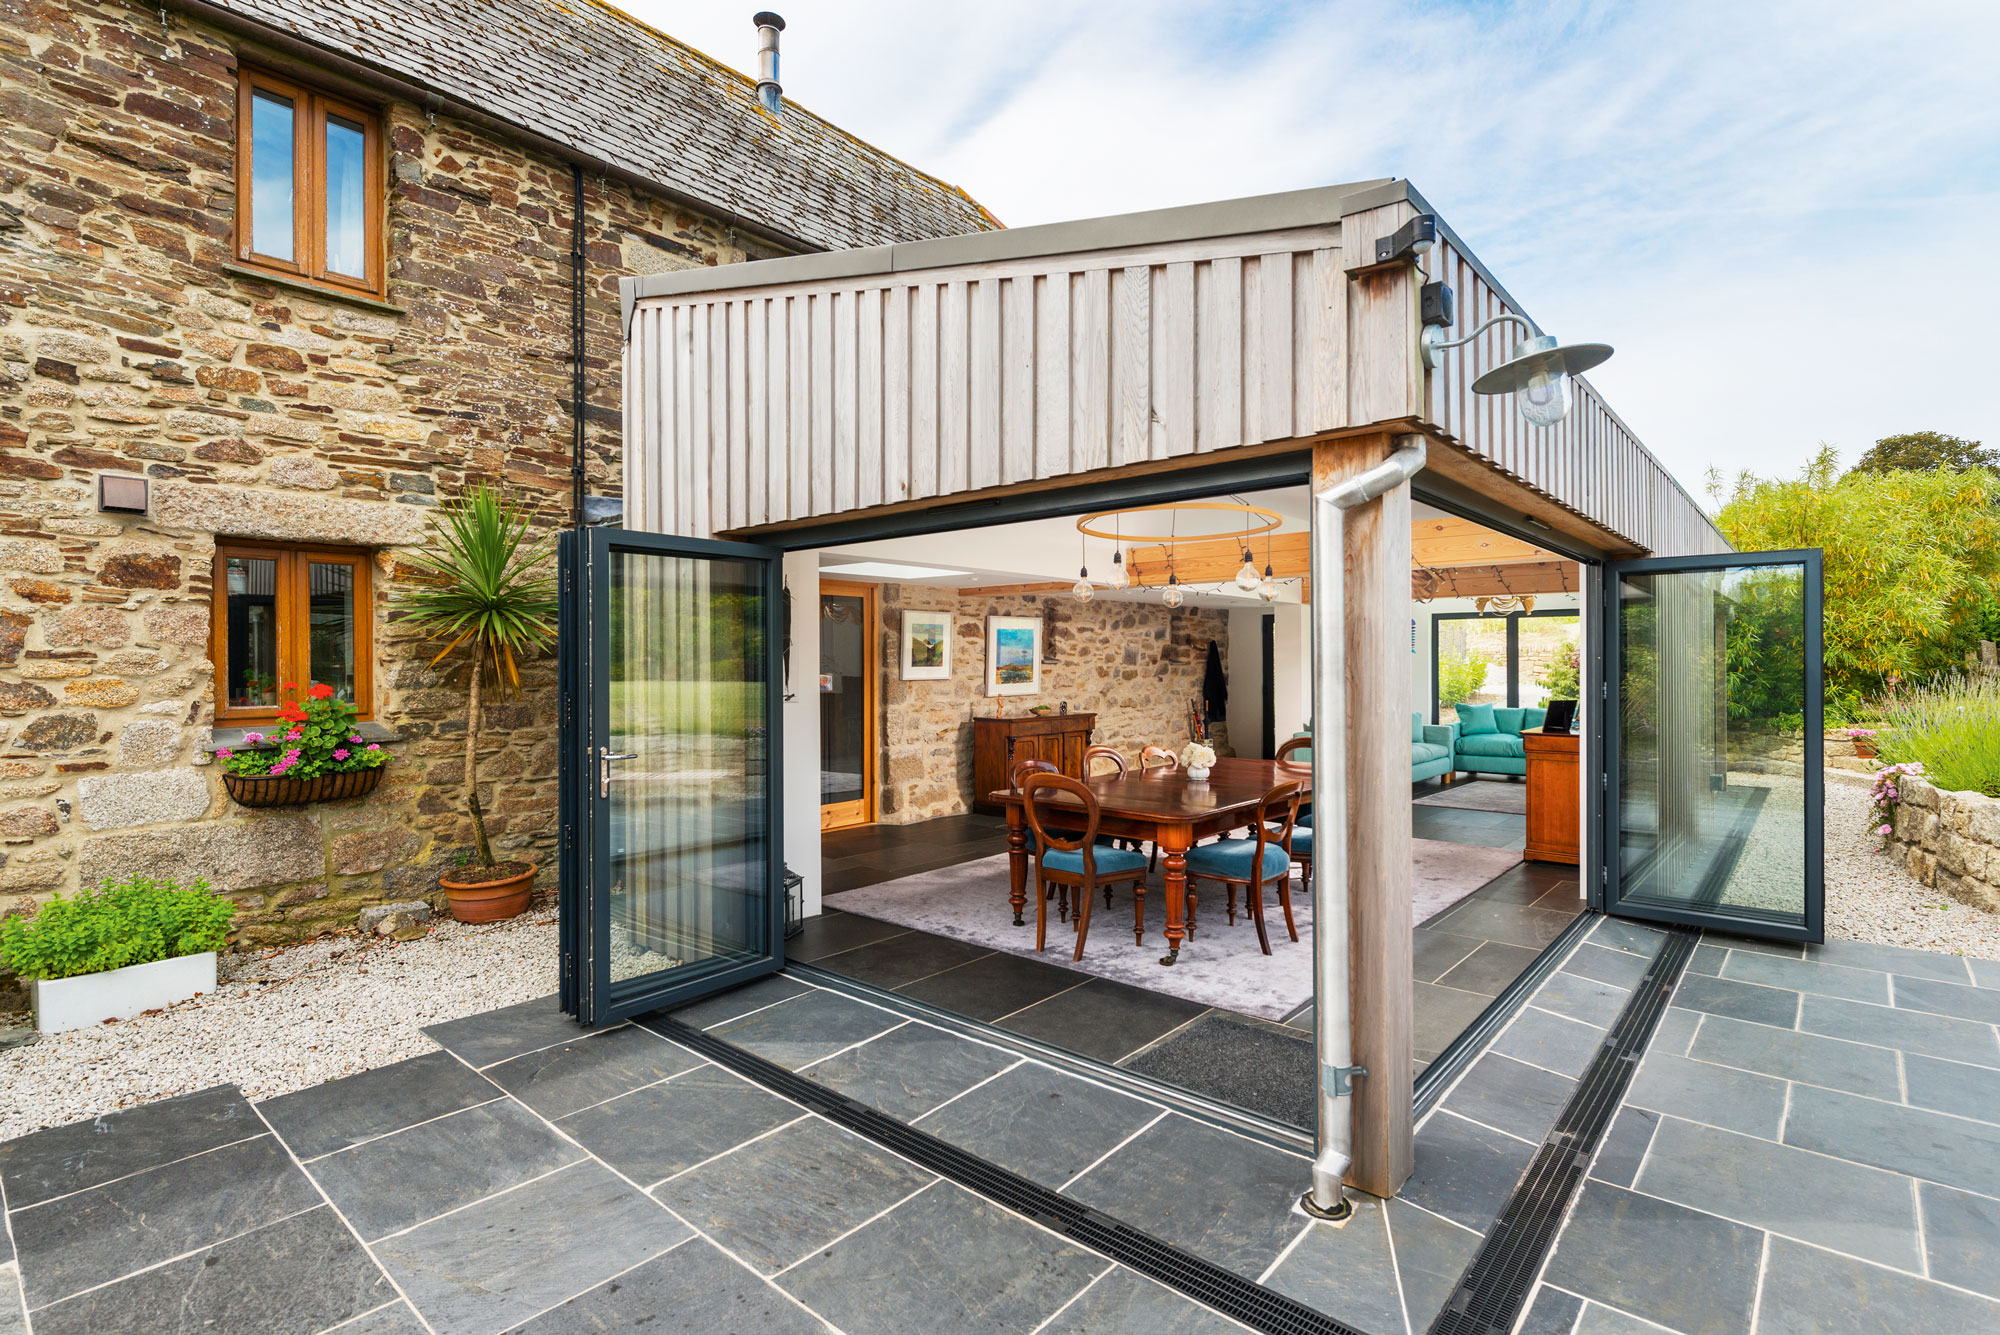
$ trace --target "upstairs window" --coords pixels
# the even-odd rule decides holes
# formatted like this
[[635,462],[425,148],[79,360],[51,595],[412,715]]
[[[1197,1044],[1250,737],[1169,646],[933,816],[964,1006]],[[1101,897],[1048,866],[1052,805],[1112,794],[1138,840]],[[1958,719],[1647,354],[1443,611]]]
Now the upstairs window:
[[238,260],[247,265],[331,286],[380,295],[382,291],[383,156],[378,116],[368,110],[283,79],[246,69],[240,76],[238,113],[236,251]]
[[214,564],[215,580],[211,654],[216,674],[217,722],[237,725],[273,720],[286,700],[301,701],[314,685],[328,685],[338,698],[354,703],[362,719],[372,717],[370,563],[361,550],[218,542]]

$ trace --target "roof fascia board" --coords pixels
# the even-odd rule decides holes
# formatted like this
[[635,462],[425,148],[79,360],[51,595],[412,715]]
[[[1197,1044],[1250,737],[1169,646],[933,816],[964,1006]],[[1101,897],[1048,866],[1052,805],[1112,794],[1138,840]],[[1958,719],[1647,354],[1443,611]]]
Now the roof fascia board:
[[198,22],[264,46],[291,59],[322,68],[384,96],[396,98],[510,137],[568,163],[579,163],[625,185],[700,212],[778,248],[814,252],[823,251],[822,245],[772,227],[769,223],[735,212],[724,204],[687,193],[524,125],[462,102],[449,95],[413,80],[402,72],[383,69],[242,14],[199,0],[161,0],[163,5],[179,11]]
[[631,277],[620,280],[626,316],[636,300],[827,279],[867,277],[903,272],[1299,228],[1335,222],[1346,214],[1407,198],[1407,182],[1389,179],[889,245]]

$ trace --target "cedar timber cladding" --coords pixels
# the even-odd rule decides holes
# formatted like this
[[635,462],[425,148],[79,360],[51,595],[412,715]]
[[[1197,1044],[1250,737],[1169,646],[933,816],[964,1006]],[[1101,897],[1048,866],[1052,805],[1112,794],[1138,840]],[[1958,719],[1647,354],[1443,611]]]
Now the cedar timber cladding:
[[[626,281],[625,422],[628,522],[639,529],[705,536],[1348,431],[1376,424],[1425,429],[1507,477],[1581,514],[1629,546],[1671,554],[1722,549],[1708,520],[1587,385],[1579,384],[1576,409],[1555,429],[1526,428],[1510,399],[1474,398],[1462,387],[1512,347],[1501,332],[1466,347],[1427,377],[1417,357],[1416,277],[1408,270],[1368,272],[1375,240],[1428,206],[1399,180],[989,234]],[[1505,294],[1454,239],[1432,252],[1454,275],[1465,327],[1504,306]]]

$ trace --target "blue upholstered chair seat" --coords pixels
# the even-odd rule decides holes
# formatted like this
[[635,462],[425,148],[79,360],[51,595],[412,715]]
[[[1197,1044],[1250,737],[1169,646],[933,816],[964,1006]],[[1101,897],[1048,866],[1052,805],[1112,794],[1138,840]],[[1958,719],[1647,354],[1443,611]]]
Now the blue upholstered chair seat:
[[1291,849],[1296,854],[1311,856],[1313,849],[1313,829],[1308,825],[1295,825],[1291,838]]
[[[1039,842],[1031,829],[1024,831],[1026,851],[1031,855],[1039,855]],[[1100,835],[1096,838],[1096,845],[1101,848],[1112,847],[1113,842],[1110,836]]]
[[[1256,849],[1256,840],[1237,838],[1198,846],[1187,853],[1187,872],[1191,875],[1248,881],[1251,875]],[[1262,879],[1275,880],[1287,875],[1290,861],[1284,848],[1276,843],[1267,843],[1264,848]]]
[[[1138,852],[1116,848],[1100,842],[1093,851],[1096,871],[1099,876],[1144,871],[1147,865],[1146,855]],[[1040,854],[1040,864],[1043,869],[1081,875],[1084,870],[1082,851],[1050,850]]]

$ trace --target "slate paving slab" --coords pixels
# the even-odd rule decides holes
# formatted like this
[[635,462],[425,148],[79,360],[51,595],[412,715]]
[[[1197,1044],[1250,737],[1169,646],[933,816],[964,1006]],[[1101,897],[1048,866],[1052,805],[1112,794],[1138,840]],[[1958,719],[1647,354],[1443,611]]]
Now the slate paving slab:
[[1889,974],[1819,961],[1798,960],[1749,952],[1732,952],[1721,974],[1722,978],[1882,1005],[1890,1004]]
[[750,1144],[656,1186],[651,1195],[765,1275],[782,1270],[926,1186],[935,1176],[822,1119],[815,1118]]
[[958,1037],[929,1025],[913,1022],[807,1068],[807,1074],[818,1083],[903,1120],[913,1120],[1021,1060],[1016,1054]]
[[1778,1237],[1771,1238],[1760,1312],[1759,1335],[1820,1335],[1835,1330],[1850,1335],[1901,1335],[1920,1330],[1926,1335],[1968,1335],[2000,1329],[2000,1304],[1916,1277]]
[[667,1250],[691,1235],[687,1226],[601,1166],[586,1161],[379,1242],[374,1251],[412,1301],[438,1331],[496,1331],[518,1324]]
[[920,1129],[970,1150],[999,1165],[1050,1188],[1059,1188],[1161,1114],[1160,1107],[1036,1063],[1025,1061],[916,1122]]
[[705,1066],[573,1114],[557,1123],[563,1131],[632,1180],[647,1187],[807,1115],[802,1108],[717,1066]]
[[1805,1031],[1992,1067],[2000,1067],[2000,1037],[1993,1026],[1928,1013],[1849,1002],[1825,997],[1807,996],[1798,1026]]
[[298,1158],[308,1160],[502,1096],[503,1091],[448,1051],[424,1055],[267,1100],[256,1107]]
[[1795,1086],[1784,1135],[1787,1144],[2000,1198],[2000,1126],[1804,1086]]
[[1966,957],[1885,945],[1830,938],[1823,943],[1803,947],[1803,959],[1879,971],[1900,976],[1935,979],[1943,982],[1964,983],[1971,981],[1971,972]]
[[[780,973],[666,1013],[669,1018],[698,1029],[706,1029],[745,1016],[753,1011],[817,990],[802,982]],[[657,1013],[637,1020],[642,1027],[648,1027],[659,1018]]]
[[1352,1192],[1353,1217],[1339,1228],[1315,1223],[1264,1281],[1266,1286],[1372,1335],[1403,1335],[1407,1327],[1395,1255],[1390,1238],[1387,1203],[1374,1197]]
[[9,1214],[30,1309],[321,1205],[321,1197],[276,1138],[268,1134],[116,1180],[75,1195]]
[[1920,978],[1895,979],[1894,1003],[1898,1008],[1926,1012],[1989,1024],[2000,1024],[2000,991]]
[[1629,1000],[1631,993],[1628,989],[1559,970],[1547,979],[1535,995],[1533,1004],[1538,1008],[1605,1029],[1615,1022]]
[[2000,1123],[2000,1070],[1905,1053],[1903,1060],[1908,1101],[1915,1105],[1978,1120]]
[[796,1069],[829,1056],[842,1049],[868,1040],[906,1022],[901,1016],[835,993],[817,989],[714,1028],[716,1035],[789,1069]]
[[562,1013],[556,993],[544,997],[424,1028],[423,1032],[448,1051],[454,1053],[474,1067],[483,1067],[535,1050],[571,1040],[590,1032]]
[[1622,1310],[1648,1313],[1648,1318],[1690,1335],[1739,1335],[1750,1328],[1764,1234],[1756,1229],[1598,1181],[1586,1182],[1543,1277],[1547,1283]]
[[718,1335],[722,1332],[741,1332],[745,1335],[832,1335],[831,1328],[789,1299],[784,1293],[697,1236],[509,1331],[508,1335],[599,1335],[611,1331],[632,1330],[654,1335]]
[[511,1099],[501,1099],[452,1114],[312,1162],[307,1170],[364,1239],[372,1241],[584,1159],[585,1151],[550,1129],[547,1123]]
[[693,1053],[642,1027],[624,1026],[601,1034],[579,1038],[489,1067],[484,1073],[495,1083],[541,1115],[555,1120],[581,1109],[688,1070],[702,1063]]
[[1300,1230],[1303,1222],[1290,1212],[1310,1173],[1306,1159],[1170,1113],[1066,1188],[1069,1195],[1250,1279],[1261,1274]]
[[433,1335],[432,1331],[418,1318],[406,1302],[398,1301],[337,1328],[337,1335]]
[[1491,1051],[1479,1059],[1446,1097],[1443,1107],[1468,1119],[1539,1144],[1576,1088],[1574,1080]]
[[1759,1073],[1771,1077],[1893,1100],[1900,1098],[1900,1080],[1897,1053],[1886,1048],[1711,1016],[1705,1020],[1686,1054],[1701,1061]]
[[[395,1289],[330,1207],[322,1206],[230,1239],[212,1247],[34,1312],[35,1335],[185,1335],[189,1332],[249,1330],[248,1315],[260,1335],[313,1335],[396,1299]],[[341,1326],[343,1334],[366,1326]],[[395,1328],[376,1322],[376,1328],[386,1331]]]
[[1930,1278],[2000,1299],[2000,1200],[1930,1183],[1918,1183],[1926,1258],[1925,1272]]
[[1605,1040],[1605,1031],[1593,1025],[1559,1015],[1533,1005],[1522,1010],[1488,1049],[1572,1078],[1581,1076]]
[[267,1133],[267,1128],[235,1086],[225,1085],[34,1133],[0,1144],[0,1182],[10,1209],[18,1211],[50,1199]]
[[1150,1335],[1238,1335],[1250,1329],[1130,1270],[1120,1267],[1111,1269],[1038,1330],[1037,1335],[1102,1335],[1110,1331],[1138,1331]]
[[812,1255],[778,1278],[780,1285],[842,1329],[880,1335],[970,1335],[1033,1330],[1110,1267],[1110,1263],[950,1183],[939,1182],[909,1203]]
[[1775,1141],[1784,1117],[1788,1089],[1784,1081],[1746,1071],[1657,1052],[1647,1054],[1627,1090],[1626,1103]]
[[1599,1146],[1592,1164],[1590,1176],[1629,1189],[1634,1182],[1660,1122],[1661,1115],[1641,1107],[1625,1106],[1618,1111]]
[[1402,1198],[1482,1234],[1496,1217],[1536,1151],[1536,1145],[1442,1111],[1432,1115],[1416,1133],[1416,1170],[1403,1187]]
[[1671,1003],[1676,1007],[1788,1029],[1796,1027],[1802,995],[1795,991],[1695,974],[1684,974]]
[[1571,952],[1558,972],[1564,972],[1627,989],[1635,987],[1650,963],[1650,958],[1599,945],[1586,941]]

